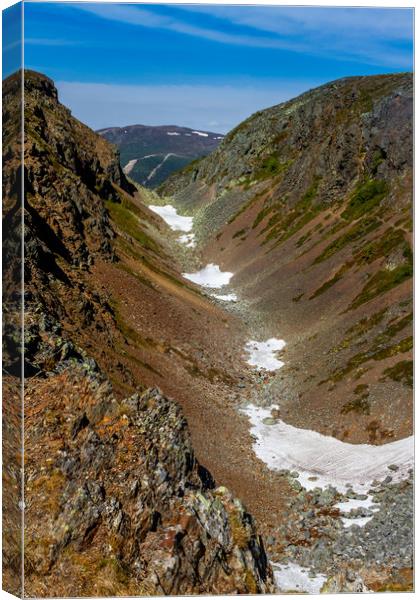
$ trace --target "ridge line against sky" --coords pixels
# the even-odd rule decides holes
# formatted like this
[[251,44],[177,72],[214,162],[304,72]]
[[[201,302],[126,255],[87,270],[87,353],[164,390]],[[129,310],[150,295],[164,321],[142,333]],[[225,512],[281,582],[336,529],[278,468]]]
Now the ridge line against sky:
[[308,89],[340,77],[413,70],[413,11],[409,9],[212,5],[116,4],[104,3],[25,3],[25,66],[45,73],[56,81],[62,102],[70,106],[75,116],[94,128],[126,125],[132,123],[157,124],[170,123],[196,128],[210,128],[224,133],[255,111],[291,98]]

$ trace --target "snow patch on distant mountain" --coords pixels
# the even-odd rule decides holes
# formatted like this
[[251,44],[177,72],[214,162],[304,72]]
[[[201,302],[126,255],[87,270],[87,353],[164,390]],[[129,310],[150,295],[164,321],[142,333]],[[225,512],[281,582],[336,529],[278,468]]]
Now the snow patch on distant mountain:
[[135,165],[138,161],[138,159],[132,159],[127,163],[123,169],[123,172],[127,175],[131,172]]
[[192,133],[203,137],[208,137],[209,135],[210,134],[198,131],[192,131]]

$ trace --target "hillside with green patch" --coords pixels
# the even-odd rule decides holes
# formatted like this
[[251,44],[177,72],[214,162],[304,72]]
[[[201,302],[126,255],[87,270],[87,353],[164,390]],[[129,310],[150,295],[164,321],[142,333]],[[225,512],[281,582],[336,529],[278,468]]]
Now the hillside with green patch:
[[288,341],[286,365],[270,388],[270,398],[279,402],[295,426],[308,426],[352,442],[392,439],[410,431],[412,371],[412,185],[412,120],[413,102],[412,75],[405,73],[367,77],[353,77],[335,81],[310,91],[297,98],[255,114],[230,132],[215,152],[165,182],[158,191],[170,197],[178,209],[194,216],[195,230],[204,257],[235,273],[233,285],[259,314],[261,321]]

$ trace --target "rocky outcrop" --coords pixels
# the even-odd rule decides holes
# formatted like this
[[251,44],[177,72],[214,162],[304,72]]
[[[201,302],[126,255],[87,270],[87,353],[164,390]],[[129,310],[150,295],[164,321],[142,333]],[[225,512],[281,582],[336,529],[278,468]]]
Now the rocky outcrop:
[[118,198],[114,185],[131,192],[134,188],[127,181],[119,165],[119,156],[116,150],[84,125],[72,117],[70,111],[58,102],[57,91],[52,81],[37,73],[26,70],[24,81],[25,115],[25,173],[26,217],[27,227],[36,231],[36,235],[49,246],[53,245],[54,252],[75,265],[85,265],[93,262],[95,252],[112,257],[111,243],[113,232],[104,203],[106,200]]
[[261,538],[256,531],[253,520],[241,504],[224,488],[213,489],[212,477],[196,462],[185,419],[176,403],[166,398],[156,389],[132,396],[120,402],[113,397],[109,384],[93,367],[81,362],[66,362],[46,379],[29,383],[26,396],[28,401],[26,444],[27,459],[26,476],[26,591],[30,596],[61,595],[80,596],[221,593],[261,593],[273,591],[272,575]]
[[[167,180],[160,188],[163,193],[174,195],[180,205],[193,202],[192,198],[187,199],[199,185],[213,186],[213,199],[224,192],[226,205],[230,194],[236,186],[252,187],[264,180],[273,180],[276,184],[273,196],[287,195],[289,208],[293,206],[294,200],[304,193],[315,177],[322,178],[320,189],[323,203],[328,204],[342,200],[354,181],[363,174],[371,173],[382,179],[389,179],[411,169],[412,157],[412,145],[408,143],[412,135],[412,74],[397,74],[371,77],[354,77],[338,80],[305,93],[297,98],[256,113],[239,125],[226,136],[219,148],[210,155]],[[232,206],[228,217],[233,215],[236,207]],[[197,196],[192,206],[201,204]]]
[[2,451],[4,468],[2,474],[2,537],[3,587],[17,595],[22,596],[22,547],[21,524],[22,478],[21,473],[22,458],[21,401],[21,384],[20,377],[22,366],[21,348],[22,340],[21,324],[22,318],[21,276],[22,268],[22,253],[21,222],[22,218],[21,197],[22,110],[21,106],[22,80],[21,73],[19,72],[3,83],[3,104],[2,108],[3,136],[2,221],[3,246],[2,251],[2,307],[3,311],[2,330],[2,407],[3,411],[2,430]]
[[[215,488],[212,476],[195,458],[186,419],[177,403],[134,379],[131,370],[120,361],[129,346],[108,291],[97,284],[91,272],[97,261],[108,267],[118,260],[114,245],[116,233],[156,270],[160,249],[155,241],[143,234],[138,216],[124,207],[126,201],[144,217],[146,209],[129,194],[133,189],[122,173],[115,148],[79,122],[58,101],[56,89],[49,79],[32,71],[25,73],[25,356],[25,594],[36,597],[219,593],[261,593],[273,591],[272,575],[261,538],[252,519],[240,502],[224,488]],[[19,364],[12,351],[8,351],[6,368],[13,366],[6,382],[10,389],[5,405],[14,409],[6,414],[5,448],[10,467],[5,478],[6,509],[4,555],[4,583],[7,590],[19,595],[20,557],[20,445],[16,434],[21,430]],[[20,182],[17,150],[8,162],[4,184],[8,192],[5,219],[13,217],[18,241],[20,237],[20,197],[10,193]],[[15,136],[20,97],[18,76],[5,81],[5,132],[8,140]],[[9,329],[7,348],[20,341],[20,321]],[[19,270],[10,274],[10,282],[19,284]],[[91,355],[94,350],[107,368],[101,368]],[[122,399],[121,389],[138,390]],[[108,211],[109,204],[119,220],[116,224]],[[158,272],[162,279],[165,267],[162,261]],[[154,253],[155,263],[150,263],[149,254]]]

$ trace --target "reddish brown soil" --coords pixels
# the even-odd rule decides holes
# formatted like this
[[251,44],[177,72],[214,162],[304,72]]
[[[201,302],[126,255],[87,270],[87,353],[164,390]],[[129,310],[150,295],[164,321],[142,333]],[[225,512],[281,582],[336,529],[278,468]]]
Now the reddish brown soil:
[[[368,274],[383,267],[380,259],[366,267],[351,269],[337,283],[315,298],[310,298],[322,284],[332,278],[342,264],[352,259],[355,245],[350,244],[331,258],[316,264],[312,264],[334,237],[330,236],[323,241],[315,228],[321,224],[336,222],[341,209],[323,211],[288,239],[276,247],[272,241],[263,245],[268,216],[255,228],[251,227],[268,196],[268,192],[261,196],[221,231],[205,248],[203,263],[213,262],[235,273],[230,286],[249,303],[254,332],[262,339],[273,336],[285,339],[287,343],[283,357],[285,365],[276,375],[270,391],[273,401],[281,406],[283,419],[298,427],[309,428],[354,443],[385,443],[412,434],[412,390],[403,383],[384,377],[384,370],[401,361],[412,359],[412,352],[398,352],[393,356],[379,360],[364,360],[359,369],[354,369],[335,382],[332,378],[335,372],[346,367],[354,355],[367,351],[376,344],[379,349],[397,343],[413,333],[410,323],[394,337],[376,341],[392,320],[410,314],[412,282],[408,280],[353,310],[348,308],[365,284]],[[388,315],[381,324],[341,347],[348,330],[363,319],[367,319],[387,308]],[[343,407],[356,398],[353,391],[362,384],[369,387],[369,409],[364,412],[350,411],[344,414]],[[399,218],[398,213],[375,230],[371,237],[377,239]],[[315,231],[306,243],[297,246],[297,241],[310,230]],[[336,238],[344,233],[340,229]],[[406,232],[408,242],[411,236]]]
[[[95,283],[105,287],[119,307],[120,317],[126,328],[133,332],[121,346],[121,359],[130,369],[135,381],[145,386],[158,386],[164,394],[174,398],[181,404],[188,421],[197,458],[212,474],[218,484],[227,486],[241,499],[266,533],[284,519],[285,501],[290,499],[291,489],[286,480],[268,469],[254,455],[247,419],[238,413],[238,402],[249,396],[253,385],[251,373],[247,372],[241,357],[241,350],[245,336],[243,325],[235,318],[196,293],[152,273],[141,271],[157,288],[150,288],[115,264],[98,263],[93,272]],[[132,263],[130,267],[139,270],[139,265]],[[140,337],[146,342],[141,346]],[[238,388],[238,383],[247,387]]]

